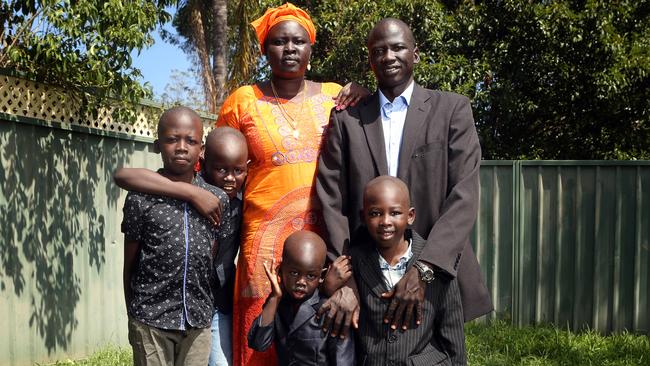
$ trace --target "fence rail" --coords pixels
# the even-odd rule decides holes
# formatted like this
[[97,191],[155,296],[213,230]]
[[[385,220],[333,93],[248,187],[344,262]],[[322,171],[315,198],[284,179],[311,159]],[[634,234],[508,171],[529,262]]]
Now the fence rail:
[[[33,120],[27,121],[3,118],[0,114],[0,340],[0,365],[25,365],[85,356],[109,343],[126,345],[126,323],[121,282],[122,254],[121,209],[126,194],[112,185],[111,174],[119,166],[159,167],[161,161],[152,151],[150,142],[84,132]],[[481,196],[478,220],[473,233],[473,242],[497,310],[492,317],[510,318],[514,323],[551,322],[576,329],[587,326],[605,332],[624,329],[647,333],[650,326],[648,308],[650,253],[650,162],[574,162],[484,161],[481,168]]]

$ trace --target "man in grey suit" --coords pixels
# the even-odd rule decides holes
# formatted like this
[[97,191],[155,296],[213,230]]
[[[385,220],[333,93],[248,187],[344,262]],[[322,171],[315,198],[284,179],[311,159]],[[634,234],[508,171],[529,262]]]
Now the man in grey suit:
[[[354,107],[332,113],[326,141],[320,155],[317,180],[317,192],[323,207],[323,213],[328,235],[328,250],[331,259],[347,252],[347,247],[361,226],[360,215],[364,185],[376,176],[388,174],[400,178],[408,186],[418,218],[412,228],[427,241],[416,266],[412,266],[386,297],[392,299],[385,321],[393,328],[410,328],[419,317],[425,285],[423,278],[431,276],[458,277],[464,315],[466,322],[489,312],[493,307],[475,255],[468,240],[478,211],[479,172],[481,152],[468,98],[457,94],[424,89],[413,81],[413,67],[420,59],[410,27],[398,19],[388,18],[379,22],[370,33],[368,39],[369,60],[380,89]],[[356,326],[358,315],[358,296],[355,283],[351,281],[333,293],[318,313],[325,314],[324,329],[334,324],[332,334],[347,333],[349,324]]]

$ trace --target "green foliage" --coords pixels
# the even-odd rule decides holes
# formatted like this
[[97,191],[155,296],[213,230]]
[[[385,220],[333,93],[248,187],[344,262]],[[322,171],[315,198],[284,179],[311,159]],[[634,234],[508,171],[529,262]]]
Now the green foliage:
[[650,1],[561,1],[526,4],[519,1],[492,1],[482,7],[484,19],[479,26],[481,47],[492,52],[485,52],[482,57],[490,66],[492,81],[485,91],[486,95],[477,104],[477,118],[483,139],[490,155],[512,158],[585,159],[650,158],[650,16]]
[[389,16],[400,18],[410,24],[419,47],[421,60],[416,69],[416,80],[426,87],[457,92],[472,98],[475,117],[486,159],[650,159],[650,1],[525,1],[515,0],[467,1],[387,0],[336,1],[328,0],[301,4],[308,7],[317,25],[318,38],[312,59],[313,69],[310,76],[317,80],[356,81],[374,88],[375,82],[367,62],[366,35],[379,19]]
[[[90,111],[96,111],[98,103],[117,103],[111,97],[132,102],[151,95],[150,88],[141,86],[136,79],[142,75],[132,64],[130,53],[134,50],[140,50],[154,43],[150,34],[158,25],[169,20],[170,16],[164,9],[171,1],[160,0],[156,1],[87,0],[69,1],[44,0],[40,1],[24,0],[15,0],[0,3],[0,68],[12,69],[30,78],[50,84],[60,86],[75,96]],[[129,118],[128,109],[118,108],[116,113],[122,113],[121,117]]]
[[400,0],[383,2],[369,1],[341,2],[320,2],[311,12],[318,26],[318,35],[312,62],[314,69],[311,76],[318,80],[356,81],[375,88],[376,84],[367,60],[366,37],[376,22],[385,17],[394,17],[404,20],[411,26],[420,51],[421,61],[416,68],[416,78],[419,83],[429,87],[456,91],[472,95],[475,89],[474,79],[481,76],[476,67],[459,52],[454,52],[454,47],[448,40],[455,30],[455,20],[444,4],[425,0]]
[[[483,366],[524,365],[564,365],[619,366],[645,365],[650,363],[650,341],[647,336],[622,333],[604,336],[592,331],[575,333],[548,325],[517,328],[509,325],[503,321],[495,321],[490,324],[470,323],[465,325],[466,342],[469,365]],[[110,347],[80,361],[59,362],[55,365],[77,365],[81,366],[102,365],[131,365],[131,350]]]

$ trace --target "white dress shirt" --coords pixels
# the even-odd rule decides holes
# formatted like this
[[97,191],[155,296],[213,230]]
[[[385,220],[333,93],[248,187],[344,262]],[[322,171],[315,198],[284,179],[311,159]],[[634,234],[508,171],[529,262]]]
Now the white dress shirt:
[[392,103],[383,94],[379,89],[379,100],[381,111],[381,118],[385,143],[385,148],[388,166],[388,171],[391,176],[397,176],[397,172],[399,159],[399,154],[405,121],[408,108],[414,87],[414,82],[411,82],[404,92],[395,98]]

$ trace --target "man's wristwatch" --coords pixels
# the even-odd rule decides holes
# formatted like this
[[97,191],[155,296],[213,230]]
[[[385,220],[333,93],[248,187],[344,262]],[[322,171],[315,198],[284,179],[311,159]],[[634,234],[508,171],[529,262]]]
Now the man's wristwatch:
[[416,261],[414,264],[415,267],[418,271],[420,275],[420,279],[427,284],[431,283],[435,279],[435,275],[433,269],[427,265],[420,261]]

